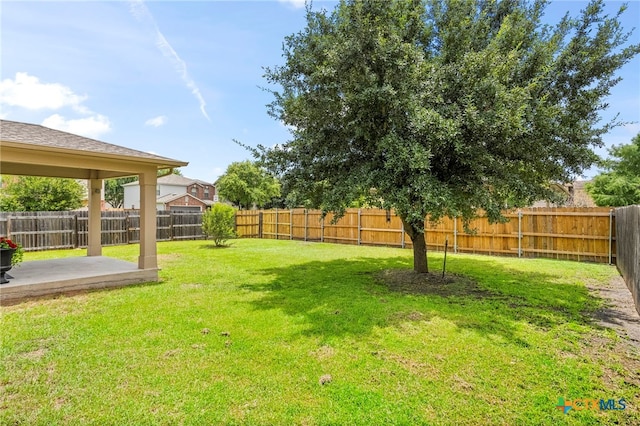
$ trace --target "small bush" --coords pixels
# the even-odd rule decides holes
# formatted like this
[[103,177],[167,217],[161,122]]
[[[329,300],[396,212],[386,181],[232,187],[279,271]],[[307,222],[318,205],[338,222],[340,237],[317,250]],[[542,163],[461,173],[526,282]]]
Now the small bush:
[[235,209],[228,205],[216,202],[210,210],[206,211],[203,215],[202,223],[203,231],[207,239],[212,238],[216,246],[224,246],[227,240],[231,239],[236,237],[235,229]]

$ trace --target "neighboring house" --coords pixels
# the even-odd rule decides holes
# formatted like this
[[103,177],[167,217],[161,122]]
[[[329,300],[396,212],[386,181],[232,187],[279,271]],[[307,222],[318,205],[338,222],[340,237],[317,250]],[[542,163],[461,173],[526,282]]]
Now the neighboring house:
[[576,181],[571,183],[562,185],[560,184],[554,184],[553,189],[560,193],[565,197],[565,201],[562,203],[557,205],[546,201],[539,201],[534,204],[533,207],[595,207],[596,205],[592,198],[585,190],[585,185],[591,181]]
[[[157,197],[156,204],[158,210],[203,211],[219,200],[217,199],[216,189],[214,184],[195,179],[191,179],[180,175],[172,174],[158,178],[156,192]],[[139,181],[124,184],[124,209],[138,209],[140,204],[140,190]]]

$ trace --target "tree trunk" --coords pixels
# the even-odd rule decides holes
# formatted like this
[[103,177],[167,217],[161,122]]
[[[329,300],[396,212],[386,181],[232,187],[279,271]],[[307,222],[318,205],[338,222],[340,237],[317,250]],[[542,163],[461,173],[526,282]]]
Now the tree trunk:
[[403,222],[405,229],[405,231],[411,239],[413,245],[414,265],[414,272],[419,273],[428,273],[427,252],[427,248],[424,230],[424,224],[418,225],[419,224],[414,225],[407,223],[403,218]]

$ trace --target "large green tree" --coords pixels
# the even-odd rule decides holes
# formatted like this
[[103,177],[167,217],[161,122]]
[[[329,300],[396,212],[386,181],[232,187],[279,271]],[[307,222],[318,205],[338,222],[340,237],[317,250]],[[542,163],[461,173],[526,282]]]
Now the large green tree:
[[0,195],[0,211],[63,211],[76,209],[82,206],[82,201],[85,191],[82,185],[75,180],[71,179],[24,176],[8,179]]
[[231,163],[225,172],[216,183],[216,190],[220,196],[234,204],[240,208],[251,209],[254,205],[260,207],[275,198],[280,196],[280,186],[279,182],[262,168],[250,161],[243,161]]
[[265,78],[277,88],[268,113],[291,128],[292,139],[269,149],[260,145],[253,153],[280,178],[285,190],[295,192],[298,199],[318,200],[318,207],[341,214],[349,203],[364,196],[368,204],[395,209],[414,245],[414,271],[427,272],[424,218],[461,217],[468,224],[481,208],[494,221],[502,220],[501,209],[505,206],[524,206],[538,199],[552,197],[548,181],[569,181],[598,159],[592,148],[601,144],[601,136],[619,122],[600,123],[599,112],[606,107],[603,100],[618,80],[614,72],[640,51],[637,45],[623,47],[628,37],[619,24],[619,16],[603,16],[603,1],[593,1],[578,18],[566,16],[554,26],[543,25],[544,1],[432,0],[341,0],[333,12],[307,10],[307,28],[286,38],[283,47],[285,64],[266,69]]
[[595,177],[592,183],[586,185],[586,189],[598,206],[623,206],[635,204],[640,204],[640,133],[633,138],[631,143],[623,145],[613,146],[609,151],[611,158],[603,161],[605,171]]

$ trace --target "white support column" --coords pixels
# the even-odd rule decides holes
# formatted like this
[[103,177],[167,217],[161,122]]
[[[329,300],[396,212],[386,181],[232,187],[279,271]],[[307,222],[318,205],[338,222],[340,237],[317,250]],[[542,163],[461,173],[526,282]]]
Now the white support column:
[[87,256],[102,256],[101,235],[101,203],[102,179],[90,179],[88,187],[88,241]]
[[140,189],[140,254],[138,264],[139,269],[157,269],[156,228],[156,198],[157,170],[154,168],[144,172],[139,175]]

